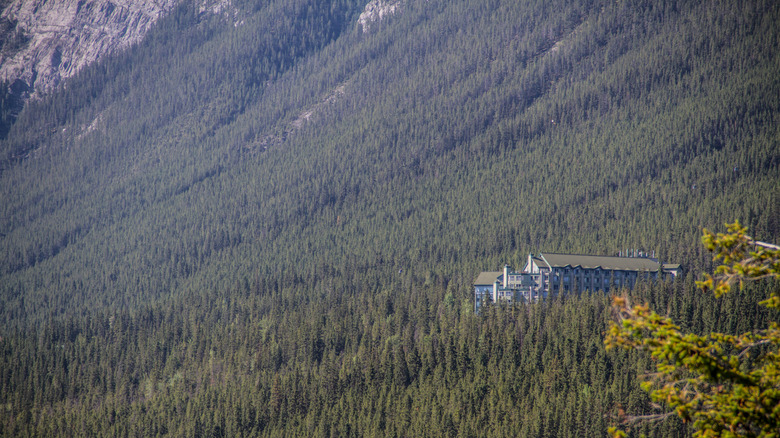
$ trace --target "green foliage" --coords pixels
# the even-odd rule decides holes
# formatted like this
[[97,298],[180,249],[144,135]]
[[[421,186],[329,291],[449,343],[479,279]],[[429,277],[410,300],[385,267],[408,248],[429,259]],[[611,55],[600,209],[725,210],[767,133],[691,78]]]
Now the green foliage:
[[[780,329],[777,322],[771,322],[767,328],[734,335],[714,332],[704,336],[683,333],[671,318],[661,316],[651,311],[648,305],[629,306],[625,299],[619,298],[614,302],[622,320],[620,325],[612,322],[605,341],[608,348],[619,347],[649,352],[656,364],[657,372],[642,384],[643,388],[651,393],[652,398],[674,408],[674,412],[686,422],[692,421],[696,430],[694,436],[706,437],[727,436],[749,436],[772,437],[777,435],[780,425]],[[735,222],[726,234],[714,234],[705,230],[702,240],[708,249],[715,252],[714,259],[724,262],[715,271],[715,277],[708,275],[696,285],[705,290],[712,289],[717,298],[728,292],[734,282],[780,277],[780,248],[773,245],[755,241],[744,234],[747,230]],[[776,310],[780,293],[775,280],[770,291],[770,297],[759,304]],[[609,429],[616,436],[622,436],[618,430]]]
[[[298,275],[322,277],[358,266],[392,266],[418,275],[464,276],[507,262],[518,265],[523,254],[538,250],[604,254],[634,247],[653,249],[666,261],[687,261],[694,269],[707,263],[694,244],[698,230],[737,214],[766,241],[780,236],[776,139],[779,124],[769,122],[780,110],[775,20],[780,17],[776,3],[751,3],[749,7],[685,5],[551,3],[534,5],[465,1],[412,3],[365,35],[353,26],[362,4],[338,3],[325,15],[324,2],[239,3],[243,26],[220,15],[198,15],[198,5],[183,2],[141,45],[88,69],[47,100],[28,104],[2,144],[0,300],[11,324],[40,321],[40,315],[78,313],[94,308],[132,307],[191,289],[208,290],[256,274],[280,282]],[[312,108],[319,108],[308,123],[298,117]]]
[[[0,417],[3,435],[83,435],[408,435],[598,436],[612,415],[651,415],[650,400],[634,380],[650,360],[634,352],[605,352],[601,340],[609,307],[604,297],[589,296],[473,316],[470,286],[474,273],[506,263],[520,266],[526,253],[539,250],[606,254],[640,246],[698,272],[709,262],[696,242],[699,230],[739,216],[760,240],[780,241],[780,179],[778,174],[780,5],[771,1],[674,2],[410,0],[365,33],[355,24],[365,2],[310,0],[234,1],[226,14],[200,13],[201,2],[184,0],[150,32],[142,43],[85,69],[50,96],[26,104],[0,143]],[[716,301],[698,296],[691,279],[641,287],[638,297],[667,310],[685,331],[743,333],[769,321],[740,291]],[[660,436],[686,436],[688,430],[672,417],[659,428],[639,431]]]
[[[11,334],[0,340],[1,434],[12,436],[195,434],[241,436],[382,435],[599,436],[620,412],[641,416],[651,411],[647,395],[636,384],[637,372],[648,363],[637,354],[623,351],[606,352],[601,339],[612,315],[608,297],[600,293],[506,309],[492,308],[477,316],[443,304],[449,285],[405,289],[403,280],[387,283],[393,295],[371,290],[357,277],[334,281],[333,287],[342,292],[305,303],[294,299],[301,286],[264,292],[260,283],[207,294],[189,294],[164,304],[148,305],[134,312],[103,312],[87,316],[48,321],[38,330]],[[724,305],[739,309],[752,298],[741,293],[720,304],[674,282],[643,287],[637,296],[677,310],[674,316],[683,316],[685,307],[696,311]],[[679,420],[673,419],[641,431],[651,436],[680,436],[685,430]],[[736,311],[707,329],[745,320],[742,312]],[[767,315],[758,313],[750,318],[762,324]]]
[[[715,235],[705,229],[702,240],[709,251],[716,251],[714,260],[722,260],[722,264],[715,269],[715,278],[706,273],[703,281],[697,282],[697,286],[705,290],[712,289],[717,298],[729,291],[732,285],[738,281],[741,287],[745,280],[756,280],[766,278],[775,278],[780,277],[780,246],[759,242],[746,235],[747,229],[736,222],[728,226],[728,234],[719,233]],[[769,300],[759,303],[770,308],[780,308],[780,296],[773,295]]]

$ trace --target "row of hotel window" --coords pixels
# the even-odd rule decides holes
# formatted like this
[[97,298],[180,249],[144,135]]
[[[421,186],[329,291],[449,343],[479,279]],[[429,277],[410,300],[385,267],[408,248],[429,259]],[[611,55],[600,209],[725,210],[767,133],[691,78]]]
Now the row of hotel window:
[[[585,283],[589,283],[592,277],[595,284],[603,280],[603,284],[608,284],[612,277],[618,284],[623,277],[627,278],[636,276],[636,274],[626,273],[624,274],[619,271],[611,271],[612,276],[608,275],[608,272],[604,272],[603,278],[600,273],[592,274],[586,273],[582,275],[582,279]],[[509,284],[512,285],[520,284],[521,280],[521,275],[510,275],[508,279]],[[565,284],[570,281],[570,276],[567,272],[562,276],[562,280]],[[549,282],[548,275],[547,273],[541,273],[542,279],[545,285]],[[559,273],[553,273],[553,282],[558,282],[561,276]],[[579,277],[579,275],[575,273],[574,277]]]

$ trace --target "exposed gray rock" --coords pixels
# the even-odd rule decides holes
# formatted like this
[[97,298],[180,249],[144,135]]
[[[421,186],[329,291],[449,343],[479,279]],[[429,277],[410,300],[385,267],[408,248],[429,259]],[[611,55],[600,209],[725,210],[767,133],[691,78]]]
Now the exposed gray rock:
[[371,23],[381,20],[386,16],[394,14],[401,9],[401,0],[371,0],[365,7],[358,19],[358,25],[360,25],[364,33],[369,31]]
[[200,17],[208,14],[220,16],[226,18],[232,22],[235,28],[244,24],[244,20],[241,17],[239,9],[234,6],[231,0],[203,0],[199,8]]
[[22,97],[36,96],[52,90],[61,80],[72,76],[85,66],[116,50],[125,48],[139,41],[161,15],[174,7],[178,0],[12,0],[0,15],[0,79],[14,85],[17,90],[24,90]]

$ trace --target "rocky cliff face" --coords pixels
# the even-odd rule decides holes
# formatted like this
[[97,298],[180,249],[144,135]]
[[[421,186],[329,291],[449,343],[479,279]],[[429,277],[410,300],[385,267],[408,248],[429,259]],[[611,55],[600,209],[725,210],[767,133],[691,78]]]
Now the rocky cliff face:
[[115,50],[127,47],[139,41],[158,18],[173,7],[178,0],[13,0],[7,3],[0,16],[0,80],[9,84],[11,93],[22,99],[50,91],[63,79],[73,75],[86,65]]
[[394,14],[401,8],[401,0],[371,0],[365,7],[358,19],[358,24],[364,33],[369,32],[371,23],[382,20],[386,16]]

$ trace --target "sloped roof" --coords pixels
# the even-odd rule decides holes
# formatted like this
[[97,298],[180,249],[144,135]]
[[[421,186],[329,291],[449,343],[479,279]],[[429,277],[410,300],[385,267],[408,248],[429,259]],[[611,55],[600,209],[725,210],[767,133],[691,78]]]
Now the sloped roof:
[[657,271],[659,267],[658,262],[648,258],[579,255],[547,253],[534,258],[541,267],[546,267],[547,263],[552,267],[580,267],[586,269],[592,269],[599,268],[609,270],[644,271]]
[[493,285],[496,280],[500,277],[503,276],[503,272],[499,271],[494,272],[493,271],[489,272],[481,272],[475,280],[473,284],[476,285]]

